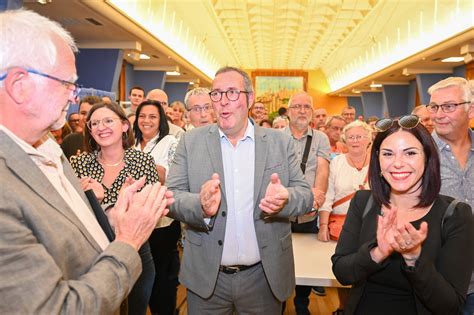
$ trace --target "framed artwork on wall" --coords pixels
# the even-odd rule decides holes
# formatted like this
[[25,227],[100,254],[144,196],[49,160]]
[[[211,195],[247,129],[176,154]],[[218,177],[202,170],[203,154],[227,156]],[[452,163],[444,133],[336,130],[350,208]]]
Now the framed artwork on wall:
[[252,72],[252,78],[255,86],[256,100],[264,104],[269,113],[275,112],[281,107],[288,107],[288,102],[290,97],[297,92],[302,91],[306,91],[307,79],[307,72],[296,70],[260,70]]

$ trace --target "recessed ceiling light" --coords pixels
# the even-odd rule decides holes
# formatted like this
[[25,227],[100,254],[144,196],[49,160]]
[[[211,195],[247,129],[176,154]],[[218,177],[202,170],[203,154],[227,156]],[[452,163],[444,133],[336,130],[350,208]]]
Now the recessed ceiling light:
[[149,56],[145,54],[140,54],[139,58],[142,60],[146,60],[151,59],[150,56]]
[[179,76],[180,74],[180,72],[176,71],[168,71],[167,70],[166,75],[173,76]]
[[448,58],[443,59],[440,61],[445,62],[462,62],[464,61],[464,57],[450,57]]
[[379,84],[372,82],[372,84],[370,84],[370,87],[373,88],[379,88],[383,86],[383,85],[379,83]]

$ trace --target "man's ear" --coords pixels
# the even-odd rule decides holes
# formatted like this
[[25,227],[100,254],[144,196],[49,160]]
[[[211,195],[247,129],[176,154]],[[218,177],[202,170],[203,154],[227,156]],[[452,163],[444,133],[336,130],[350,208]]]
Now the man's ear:
[[5,83],[4,84],[5,90],[12,100],[17,104],[22,104],[29,100],[32,96],[31,90],[35,87],[33,85],[34,83],[29,76],[28,72],[24,69],[16,67],[9,70],[5,79]]
[[468,115],[469,119],[474,119],[474,102],[471,102],[470,106],[468,110]]
[[247,94],[248,106],[247,106],[249,110],[250,110],[250,109],[253,105],[254,104],[255,96],[254,92],[251,92]]

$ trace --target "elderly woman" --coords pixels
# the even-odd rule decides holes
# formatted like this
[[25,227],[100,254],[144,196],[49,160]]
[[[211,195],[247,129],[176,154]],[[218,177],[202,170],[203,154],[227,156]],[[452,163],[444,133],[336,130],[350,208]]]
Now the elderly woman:
[[326,195],[326,199],[323,205],[319,210],[319,219],[320,229],[318,235],[318,239],[322,241],[327,241],[331,238],[337,240],[343,225],[350,201],[354,196],[356,191],[362,189],[368,189],[368,169],[370,153],[369,149],[372,137],[372,129],[364,122],[357,120],[344,127],[341,138],[346,145],[348,150],[347,154],[341,154],[337,156],[331,161],[330,166],[328,189]]
[[373,144],[369,174],[370,191],[358,191],[351,202],[345,223],[332,260],[334,274],[340,283],[352,286],[344,314],[457,314],[461,312],[471,275],[473,263],[473,225],[471,209],[467,204],[439,194],[441,184],[439,159],[436,145],[425,127],[421,125],[418,116],[409,115],[396,120],[382,119],[376,123],[377,134]]
[[282,129],[286,128],[289,124],[289,121],[287,117],[285,116],[278,116],[276,117],[275,117],[272,123],[272,128],[277,129]]
[[[71,164],[80,180],[84,191],[92,189],[99,200],[104,204],[115,203],[121,188],[133,181],[145,176],[147,184],[155,183],[159,180],[153,159],[150,155],[136,150],[132,148],[133,139],[129,122],[123,111],[116,103],[96,103],[87,114],[85,134],[85,145],[86,151],[80,155],[71,157]],[[139,252],[142,260],[142,273],[133,288],[128,298],[128,308],[129,314],[146,314],[147,305],[153,285],[155,270],[148,242],[142,246]]]

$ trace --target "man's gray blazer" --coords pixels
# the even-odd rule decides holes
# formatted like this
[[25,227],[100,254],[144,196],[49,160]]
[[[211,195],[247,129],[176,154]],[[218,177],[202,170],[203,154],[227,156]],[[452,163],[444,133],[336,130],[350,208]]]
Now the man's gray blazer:
[[[175,157],[175,162],[171,167],[167,183],[169,189],[174,192],[175,203],[170,208],[170,216],[187,224],[186,237],[183,260],[180,275],[180,282],[190,290],[204,298],[210,297],[214,291],[222,255],[226,223],[227,206],[225,192],[225,182],[219,134],[216,124],[190,130],[181,138]],[[288,218],[300,215],[307,212],[312,208],[313,198],[310,186],[304,181],[291,139],[280,131],[255,127],[255,161],[248,161],[255,163],[255,177],[248,180],[254,180],[254,222],[261,260],[268,282],[275,297],[281,301],[286,300],[295,288],[294,266],[290,223]],[[218,173],[221,180],[222,200],[212,230],[208,229],[203,217],[199,194],[202,185],[211,178],[212,173]],[[288,203],[278,215],[269,217],[262,212],[258,206],[264,195],[272,173],[278,173],[282,184],[287,187],[290,195]]]
[[[74,213],[30,157],[9,137],[0,130],[0,314],[111,314],[117,311],[141,272],[140,256],[130,246],[119,242],[112,243],[103,252]],[[87,204],[89,204],[70,166],[63,155],[63,167],[66,175]]]

